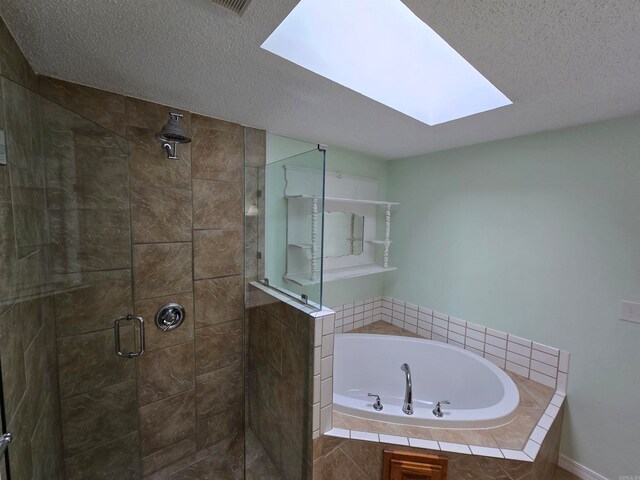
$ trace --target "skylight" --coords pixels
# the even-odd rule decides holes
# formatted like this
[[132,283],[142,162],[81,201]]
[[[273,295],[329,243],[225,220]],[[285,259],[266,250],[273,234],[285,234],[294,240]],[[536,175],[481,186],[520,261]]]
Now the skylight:
[[436,33],[399,0],[302,0],[262,45],[264,49],[398,111],[429,125],[435,125],[507,105],[513,103]]

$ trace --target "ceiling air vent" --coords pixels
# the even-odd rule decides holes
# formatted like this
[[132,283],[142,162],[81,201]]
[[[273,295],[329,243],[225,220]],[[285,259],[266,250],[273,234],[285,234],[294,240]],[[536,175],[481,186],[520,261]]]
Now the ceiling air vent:
[[251,0],[212,0],[214,4],[218,5],[239,15],[243,14],[247,6]]

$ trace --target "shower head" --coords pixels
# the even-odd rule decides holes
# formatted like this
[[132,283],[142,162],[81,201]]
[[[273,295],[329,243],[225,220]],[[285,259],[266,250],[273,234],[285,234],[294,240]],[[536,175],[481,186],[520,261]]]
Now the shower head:
[[171,112],[169,119],[160,132],[155,135],[156,138],[163,143],[162,147],[167,153],[169,159],[177,159],[177,144],[189,143],[192,139],[184,131],[179,124],[179,119],[184,116],[181,114]]

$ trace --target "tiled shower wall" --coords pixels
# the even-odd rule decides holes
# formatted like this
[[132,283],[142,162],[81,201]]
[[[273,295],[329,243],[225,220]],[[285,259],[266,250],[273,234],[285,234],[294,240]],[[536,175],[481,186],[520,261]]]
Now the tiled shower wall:
[[[0,72],[2,76],[0,94],[0,129],[4,131],[7,165],[0,165],[0,360],[4,393],[3,406],[7,422],[6,429],[14,434],[14,440],[10,447],[10,461],[20,475],[13,478],[38,479],[62,479],[62,463],[56,366],[55,323],[52,305],[49,237],[46,216],[44,163],[40,148],[39,102],[37,96],[28,90],[36,86],[36,76],[20,52],[4,23],[0,19]],[[0,459],[0,477],[5,477],[4,459]]]
[[[131,290],[125,279],[133,275],[132,310],[147,320],[147,352],[137,360],[137,367],[112,368],[116,363],[111,346],[111,328],[87,333],[74,332],[60,341],[66,343],[60,354],[74,359],[91,338],[102,347],[101,358],[66,372],[61,360],[60,383],[83,384],[88,378],[104,377],[101,394],[83,399],[83,408],[101,418],[81,418],[64,414],[71,400],[63,400],[63,431],[81,432],[83,452],[68,449],[65,441],[68,470],[91,473],[113,467],[113,474],[136,478],[131,469],[135,455],[142,457],[142,474],[161,478],[180,468],[188,468],[192,474],[211,469],[236,470],[242,467],[243,429],[242,350],[243,286],[243,128],[237,124],[184,112],[183,125],[192,134],[193,143],[179,146],[177,160],[167,160],[154,136],[166,121],[171,108],[47,78],[40,78],[40,93],[127,138],[129,148],[128,171],[122,173],[131,185],[130,217],[133,261],[92,272],[106,281],[101,311],[72,311],[90,306],[70,299],[66,304],[74,317],[97,315],[107,320],[125,312]],[[155,311],[167,302],[182,303],[188,315],[185,324],[170,333],[162,333],[152,324]],[[95,215],[108,220],[117,237],[110,235],[92,237],[93,247],[100,251],[118,244],[127,251],[128,211],[121,215]],[[119,403],[123,412],[138,411],[137,418],[126,421],[126,417],[105,407],[109,393],[134,377],[137,395],[124,386]],[[253,143],[246,147],[264,157],[264,132],[252,131]],[[92,433],[99,424],[111,434],[110,438]],[[92,454],[107,449],[109,456]],[[202,452],[211,453],[201,461]],[[212,457],[220,464],[212,465]],[[116,175],[114,170],[104,174]]]
[[[2,292],[11,292],[0,307],[0,335],[12,339],[11,348],[2,347],[3,374],[12,378],[6,402],[14,402],[17,414],[8,421],[17,437],[11,447],[11,466],[30,465],[34,479],[60,476],[63,455],[67,478],[167,478],[175,472],[198,479],[205,471],[228,476],[243,466],[242,320],[243,312],[243,149],[257,166],[265,160],[265,132],[183,111],[183,122],[194,142],[178,147],[179,160],[168,160],[153,136],[163,126],[173,108],[34,75],[2,23],[0,27],[0,56],[2,73],[104,128],[100,129],[74,115],[44,124],[46,162],[24,165],[24,175],[11,164],[12,177],[0,166],[0,209],[2,213],[2,242],[3,268],[0,274]],[[115,357],[112,325],[115,317],[134,312],[146,319],[147,352],[136,361]],[[152,324],[155,311],[170,300],[184,304],[188,316],[183,326],[164,334]],[[7,131],[9,158],[17,159],[15,139],[22,154],[31,138],[28,123]],[[11,117],[28,122],[29,102],[13,92]],[[60,427],[37,422],[41,418],[59,423],[61,410],[65,453],[60,452]],[[17,210],[30,221],[27,229],[13,221]],[[122,342],[133,347],[133,334],[125,329]],[[56,359],[59,372],[61,408],[57,404]],[[18,288],[30,290],[17,301]]]

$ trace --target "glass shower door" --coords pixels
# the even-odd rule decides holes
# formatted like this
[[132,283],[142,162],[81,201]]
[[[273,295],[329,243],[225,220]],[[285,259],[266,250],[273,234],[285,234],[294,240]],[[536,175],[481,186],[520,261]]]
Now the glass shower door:
[[[8,450],[8,479],[141,479],[135,359],[115,354],[114,319],[133,313],[128,144],[123,138],[2,77],[4,153],[5,164],[0,164],[0,351],[5,427],[15,436]],[[123,321],[120,333],[121,348],[126,354],[140,350],[140,339],[129,321]]]

